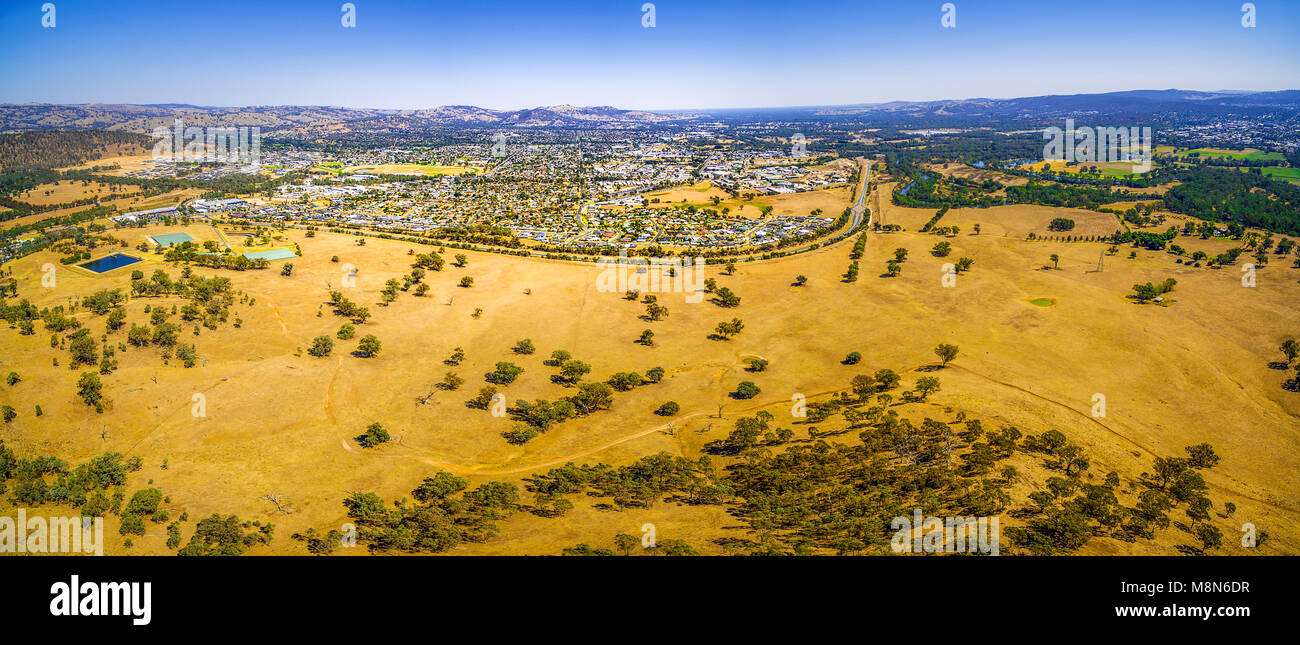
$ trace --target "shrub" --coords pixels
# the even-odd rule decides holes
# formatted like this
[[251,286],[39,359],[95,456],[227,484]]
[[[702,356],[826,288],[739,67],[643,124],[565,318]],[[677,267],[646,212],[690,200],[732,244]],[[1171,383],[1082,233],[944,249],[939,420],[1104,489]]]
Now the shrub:
[[365,448],[371,448],[382,444],[391,440],[391,435],[380,423],[376,422],[368,426],[365,433],[359,439],[361,446]]
[[137,515],[126,514],[122,516],[119,531],[120,534],[125,535],[133,534],[143,536],[145,533],[145,526],[142,518]]
[[453,372],[448,371],[442,381],[442,385],[445,389],[453,391],[458,389],[464,382],[464,378]]
[[95,407],[97,411],[102,410],[102,382],[97,374],[93,372],[83,372],[78,382],[78,393],[86,405]]
[[308,354],[314,357],[326,357],[332,352],[334,345],[334,341],[328,336],[321,335],[314,339],[311,346],[308,350]]
[[156,488],[148,488],[137,491],[133,494],[125,509],[124,513],[134,515],[151,515],[156,512],[163,497],[161,491]]
[[1048,229],[1052,231],[1069,231],[1073,229],[1076,223],[1073,220],[1066,218],[1054,218],[1049,222]]
[[189,368],[194,367],[198,357],[194,344],[179,344],[176,350],[176,357],[183,362],[184,367]]
[[487,380],[492,383],[500,385],[508,385],[514,382],[524,369],[512,363],[506,362],[497,362],[495,368],[495,370],[487,375]]
[[380,340],[373,335],[368,334],[361,339],[358,344],[358,351],[362,357],[373,357],[379,353],[382,345]]
[[531,426],[523,424],[516,424],[513,428],[503,433],[502,436],[510,443],[514,445],[521,445],[536,437],[540,433],[537,429]]
[[644,381],[641,375],[635,372],[619,372],[610,377],[609,384],[616,389],[620,391],[627,391],[639,385]]

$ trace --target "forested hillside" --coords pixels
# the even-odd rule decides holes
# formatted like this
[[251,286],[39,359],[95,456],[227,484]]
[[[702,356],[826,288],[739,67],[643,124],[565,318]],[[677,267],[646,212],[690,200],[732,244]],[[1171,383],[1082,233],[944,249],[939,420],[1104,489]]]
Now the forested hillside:
[[1213,221],[1233,222],[1291,235],[1300,235],[1300,187],[1256,173],[1201,167],[1182,173],[1181,184],[1171,187],[1163,198],[1169,210]]
[[25,168],[55,168],[72,166],[107,157],[140,154],[148,151],[152,145],[153,139],[146,135],[136,133],[91,130],[87,131],[35,131],[0,135],[0,169]]

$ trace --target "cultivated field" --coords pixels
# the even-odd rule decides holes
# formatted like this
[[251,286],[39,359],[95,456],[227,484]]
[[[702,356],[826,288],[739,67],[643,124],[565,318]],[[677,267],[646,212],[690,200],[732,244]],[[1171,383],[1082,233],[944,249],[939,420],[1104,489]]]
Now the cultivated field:
[[1275,179],[1279,179],[1294,183],[1300,183],[1300,168],[1291,168],[1268,167],[1260,169],[1262,173]]
[[1192,153],[1196,153],[1203,157],[1212,157],[1254,161],[1259,160],[1280,160],[1284,158],[1283,154],[1276,152],[1265,152],[1252,148],[1237,150],[1214,148],[1198,148],[1185,151],[1181,154],[1186,155]]
[[1141,173],[1133,170],[1139,163],[1138,161],[1090,162],[1083,162],[1071,164],[1062,160],[1035,162],[1028,164],[1027,168],[1037,172],[1043,172],[1046,166],[1049,172],[1083,173],[1085,167],[1090,169],[1095,166],[1098,170],[1100,175],[1122,177]]

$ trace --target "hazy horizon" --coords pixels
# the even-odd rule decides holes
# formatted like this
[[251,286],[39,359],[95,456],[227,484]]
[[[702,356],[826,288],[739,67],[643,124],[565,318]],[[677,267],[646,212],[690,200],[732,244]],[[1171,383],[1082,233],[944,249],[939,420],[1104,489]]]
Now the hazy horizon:
[[1250,90],[1231,89],[1209,90],[1177,88],[1156,88],[1141,87],[1132,89],[1095,92],[1049,94],[1032,94],[1016,96],[987,96],[915,100],[911,99],[891,99],[882,101],[828,104],[733,106],[711,106],[650,108],[614,105],[606,103],[580,104],[571,102],[542,105],[531,105],[519,108],[503,108],[480,104],[466,103],[385,108],[341,104],[275,103],[232,105],[198,104],[182,102],[135,103],[98,101],[70,103],[52,103],[41,101],[15,101],[5,102],[0,105],[59,105],[82,106],[105,105],[127,105],[145,107],[160,107],[171,106],[207,109],[244,109],[282,107],[389,110],[394,111],[414,111],[454,107],[471,107],[500,112],[568,106],[586,109],[605,107],[625,110],[663,113],[714,112],[736,110],[773,110],[853,107],[901,103],[918,103],[940,101],[1009,100],[1055,96],[1114,94],[1126,92],[1147,91],[1175,91],[1211,94],[1250,94],[1276,92],[1300,91],[1300,87],[1285,87],[1276,89]]

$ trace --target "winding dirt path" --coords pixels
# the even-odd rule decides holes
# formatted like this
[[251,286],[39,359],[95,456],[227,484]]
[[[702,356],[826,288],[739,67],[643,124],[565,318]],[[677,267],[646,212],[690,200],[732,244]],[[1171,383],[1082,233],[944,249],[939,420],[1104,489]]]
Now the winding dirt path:
[[278,307],[267,297],[267,303],[278,323],[284,336],[289,337],[289,334],[286,325]]
[[326,389],[325,408],[326,414],[328,419],[331,424],[337,424],[337,419],[334,410],[334,400],[335,384],[343,362],[343,356],[340,354],[337,359],[336,367],[332,373]]
[[[526,466],[489,469],[478,467],[469,467],[436,460],[428,456],[409,454],[393,454],[383,453],[375,455],[381,457],[414,459],[440,468],[456,474],[493,476],[510,475],[536,471],[559,465],[606,450],[617,445],[665,430],[682,422],[706,415],[704,411],[677,418],[671,422],[645,429],[598,446],[547,461]],[[355,454],[364,454],[345,439],[340,439],[340,445],[348,452]]]

